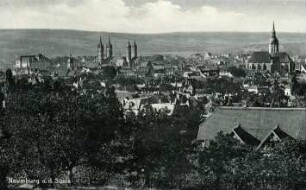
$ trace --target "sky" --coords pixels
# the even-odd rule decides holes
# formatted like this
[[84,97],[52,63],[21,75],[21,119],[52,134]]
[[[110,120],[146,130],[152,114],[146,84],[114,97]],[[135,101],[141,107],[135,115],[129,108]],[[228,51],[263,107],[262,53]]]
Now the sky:
[[275,22],[276,30],[280,32],[295,32],[306,33],[306,0],[0,0],[0,29],[66,29],[113,32],[134,33],[155,33],[178,32],[212,32],[216,31],[223,32],[269,32],[272,28],[272,22]]

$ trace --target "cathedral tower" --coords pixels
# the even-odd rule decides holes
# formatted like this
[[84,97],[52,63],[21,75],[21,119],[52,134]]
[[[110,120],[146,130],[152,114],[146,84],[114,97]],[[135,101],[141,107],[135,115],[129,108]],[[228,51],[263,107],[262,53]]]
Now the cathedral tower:
[[100,64],[102,64],[104,59],[104,46],[102,42],[101,36],[100,35],[100,40],[98,45],[97,48],[97,62]]
[[113,47],[111,43],[110,36],[108,42],[106,49],[106,57],[108,58],[112,58],[113,56]]
[[129,41],[128,40],[127,51],[127,61],[130,65],[131,63],[132,58],[131,45]]
[[271,35],[269,46],[269,53],[271,54],[278,53],[279,51],[279,42],[276,36],[275,28],[274,23],[273,21],[272,37]]
[[133,54],[132,58],[134,59],[137,58],[138,54],[137,56],[137,46],[136,41],[134,41],[133,48]]

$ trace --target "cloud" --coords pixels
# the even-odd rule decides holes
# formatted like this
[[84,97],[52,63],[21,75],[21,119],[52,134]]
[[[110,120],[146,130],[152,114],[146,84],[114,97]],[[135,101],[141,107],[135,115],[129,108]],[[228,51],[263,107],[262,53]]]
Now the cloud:
[[[175,32],[176,31],[269,31],[272,20],[277,22],[280,30],[284,31],[301,32],[305,32],[305,20],[304,15],[295,15],[293,14],[289,16],[278,11],[266,11],[266,14],[262,13],[258,15],[232,9],[223,9],[219,7],[211,5],[203,5],[187,9],[172,1],[168,0],[161,0],[151,1],[138,5],[128,5],[122,0],[56,0],[52,1],[46,0],[29,0],[26,5],[22,0],[1,1],[0,8],[0,28],[45,28],[68,29],[120,32],[141,33]],[[272,0],[276,2],[281,0]]]

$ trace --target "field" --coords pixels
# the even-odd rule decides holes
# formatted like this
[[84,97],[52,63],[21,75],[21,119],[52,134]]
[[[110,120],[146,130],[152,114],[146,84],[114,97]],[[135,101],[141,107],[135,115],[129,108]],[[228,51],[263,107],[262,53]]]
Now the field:
[[[96,47],[100,35],[102,36],[104,43],[108,41],[108,36],[110,36],[114,47],[114,56],[125,55],[125,48],[128,40],[132,41],[136,40],[139,47],[139,55],[166,54],[174,54],[183,56],[187,56],[193,53],[200,52],[209,51],[213,53],[230,53],[245,52],[257,50],[267,50],[270,36],[270,33],[224,33],[218,32],[180,33],[152,34],[130,34],[118,33],[96,32],[79,31],[69,30],[54,30],[38,29],[36,30],[0,30],[0,66],[5,67],[13,62],[19,55],[28,54],[35,54],[42,53],[49,57],[64,55],[95,55],[96,53]],[[293,55],[300,55],[305,54],[306,50],[305,34],[299,33],[277,33],[279,39],[281,51],[286,51]]]

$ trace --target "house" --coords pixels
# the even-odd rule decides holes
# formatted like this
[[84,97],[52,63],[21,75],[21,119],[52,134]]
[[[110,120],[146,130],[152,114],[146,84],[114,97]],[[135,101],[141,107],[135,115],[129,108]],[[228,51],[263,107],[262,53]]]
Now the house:
[[262,148],[268,145],[272,142],[280,141],[286,138],[299,139],[306,140],[306,108],[279,108],[247,107],[219,107],[208,119],[200,124],[197,137],[197,140],[202,143],[202,146],[208,146],[210,141],[214,139],[218,132],[223,132],[227,134],[231,134],[242,143],[251,145],[257,148]]
[[169,115],[172,115],[174,111],[175,107],[175,104],[173,103],[158,103],[154,104],[151,104],[151,108],[152,107],[154,111],[159,112],[166,112],[168,116]]
[[33,70],[50,70],[51,66],[51,60],[41,54],[37,54],[39,55],[23,55],[18,58],[15,62],[15,66],[14,64],[15,69],[20,70],[26,70],[29,72]]
[[122,100],[123,108],[126,114],[128,112],[132,112],[136,115],[140,114],[139,113],[149,101],[149,97],[142,97],[140,98],[136,98],[128,99],[126,98]]

